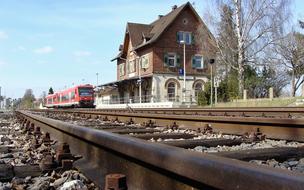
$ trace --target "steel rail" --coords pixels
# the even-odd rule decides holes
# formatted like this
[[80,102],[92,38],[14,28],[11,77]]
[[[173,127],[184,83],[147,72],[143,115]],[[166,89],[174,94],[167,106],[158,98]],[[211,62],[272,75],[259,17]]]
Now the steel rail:
[[22,111],[18,111],[17,114],[45,130],[50,131],[52,136],[56,135],[56,138],[67,141],[70,145],[72,150],[83,155],[84,159],[91,160],[90,164],[86,163],[82,165],[81,169],[91,171],[86,174],[103,187],[104,181],[100,175],[116,172],[123,173],[127,175],[129,189],[193,189],[192,187],[200,189],[244,189],[248,190],[269,189],[302,189],[304,185],[304,175],[300,173],[263,166],[259,166],[249,163],[237,160],[211,155],[204,153],[199,153],[162,144],[149,142],[134,138],[111,133],[101,130],[96,130],[71,124]]
[[[245,113],[254,113],[258,112],[263,113],[298,113],[303,114],[304,112],[304,107],[253,107],[241,108],[233,107],[227,108],[220,107],[216,108],[134,108],[133,110],[137,112],[148,112],[152,113],[159,112],[166,112],[183,113],[185,112],[190,114],[191,113],[217,113],[219,112],[236,113],[240,112]],[[80,110],[101,111],[114,112],[123,112],[127,109],[86,109],[80,108],[76,110]]]
[[[131,109],[132,112],[137,113],[165,114],[191,115],[223,116],[233,117],[237,116],[244,117],[254,117],[285,118],[300,117],[304,117],[304,107],[260,107],[258,108],[148,108],[139,108]],[[131,110],[125,109],[90,109],[78,108],[76,109],[65,109],[72,111],[72,110],[81,111],[104,112],[119,113],[123,113]]]
[[117,120],[125,122],[129,122],[131,120],[136,123],[147,123],[151,121],[156,125],[161,126],[178,125],[179,127],[193,129],[202,129],[209,124],[214,132],[219,132],[229,134],[233,134],[242,135],[245,133],[250,133],[259,131],[264,134],[269,138],[291,140],[299,141],[304,142],[304,118],[295,119],[289,118],[275,118],[253,117],[241,117],[211,116],[187,115],[158,114],[150,113],[140,113],[118,112],[110,112],[70,110],[36,110],[42,112],[57,113],[57,112],[73,114],[79,114],[105,118],[111,120]]

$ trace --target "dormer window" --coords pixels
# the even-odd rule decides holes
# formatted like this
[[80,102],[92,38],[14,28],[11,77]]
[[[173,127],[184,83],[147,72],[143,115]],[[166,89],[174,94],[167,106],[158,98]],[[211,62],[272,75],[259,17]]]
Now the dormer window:
[[191,32],[186,32],[180,31],[178,32],[177,33],[177,42],[180,43],[182,42],[180,41],[184,41],[187,45],[191,45],[193,41],[193,36]]

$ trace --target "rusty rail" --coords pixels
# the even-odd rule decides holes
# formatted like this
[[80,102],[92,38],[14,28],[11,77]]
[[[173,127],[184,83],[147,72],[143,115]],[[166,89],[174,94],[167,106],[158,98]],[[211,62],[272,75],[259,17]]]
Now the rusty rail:
[[245,133],[259,132],[265,134],[268,138],[279,139],[292,140],[304,142],[304,118],[292,119],[294,118],[276,118],[254,117],[237,117],[215,116],[189,115],[168,114],[144,113],[115,112],[84,110],[34,110],[39,112],[56,113],[65,113],[77,115],[82,115],[86,117],[99,117],[108,120],[118,120],[124,122],[145,123],[145,124],[149,123],[158,126],[170,126],[175,125],[179,127],[193,129],[203,129],[207,126],[210,126],[214,132],[219,132],[229,134],[243,135]]
[[18,117],[31,123],[36,126],[40,126],[43,130],[51,133],[51,135],[61,141],[69,143],[72,151],[83,156],[84,158],[76,162],[78,167],[102,187],[104,187],[104,176],[109,173],[121,173],[127,175],[128,189],[191,189],[195,188],[200,189],[244,189],[248,190],[269,189],[302,189],[304,185],[304,175],[299,173],[272,168],[264,166],[260,166],[237,160],[201,153],[194,152],[187,150],[157,143],[152,143],[142,140],[111,133],[100,130],[96,130],[71,124],[22,111],[17,112]]
[[[228,116],[233,116],[254,117],[274,117],[289,118],[293,116],[300,116],[304,117],[303,112],[304,114],[304,107],[260,107],[236,108],[230,107],[232,108],[136,108],[131,110],[137,113],[151,113],[174,114],[193,115]],[[80,108],[79,111],[84,111],[107,112],[115,112],[117,113],[126,112],[126,109],[84,109]]]

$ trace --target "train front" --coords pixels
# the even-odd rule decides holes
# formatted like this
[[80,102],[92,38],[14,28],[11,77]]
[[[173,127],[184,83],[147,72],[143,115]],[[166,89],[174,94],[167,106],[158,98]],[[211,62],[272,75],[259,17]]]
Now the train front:
[[84,107],[93,108],[94,106],[94,95],[93,86],[89,85],[85,86],[80,86],[78,87],[79,97],[79,107]]

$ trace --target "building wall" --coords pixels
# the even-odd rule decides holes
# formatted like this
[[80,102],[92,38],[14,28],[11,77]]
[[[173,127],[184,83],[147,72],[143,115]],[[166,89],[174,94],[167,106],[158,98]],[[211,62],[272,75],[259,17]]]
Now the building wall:
[[[150,48],[146,48],[136,53],[135,54],[132,50],[133,47],[131,41],[129,41],[127,57],[126,56],[126,60],[120,59],[117,63],[117,80],[122,80],[137,77],[140,75],[143,76],[151,75],[153,71],[153,49],[149,47]],[[139,61],[141,60],[136,59],[137,57],[142,58],[140,57],[144,56],[148,58],[149,62],[149,67],[147,68],[141,68],[139,74]],[[127,68],[129,63],[127,62],[130,60],[134,60],[135,58],[135,72],[128,72],[128,70]],[[119,65],[122,65],[120,64],[124,64],[124,75],[120,76],[120,70]]]
[[[152,94],[155,98],[155,102],[156,101],[160,100],[161,102],[166,101],[168,100],[167,93],[167,86],[168,82],[173,81],[171,82],[176,82],[176,96],[180,97],[179,98],[179,102],[183,100],[183,93],[182,91],[184,83],[183,78],[173,74],[154,74],[152,80]],[[207,77],[203,76],[186,75],[186,101],[189,102],[190,98],[190,96],[192,96],[194,100],[195,94],[194,85],[199,82],[203,84],[203,85],[208,81]],[[208,89],[203,89],[206,90]]]
[[[138,57],[147,56],[149,60],[149,67],[146,69],[141,68],[140,72],[141,76],[145,76],[150,75],[153,73],[153,48],[150,47],[146,48],[142,50],[137,52]],[[138,66],[136,69],[138,75]]]
[[[203,51],[201,47],[203,46],[199,36],[198,31],[197,33],[198,28],[201,28],[207,32],[208,32],[207,28],[204,28],[196,18],[193,12],[187,7],[175,20],[160,37],[160,38],[153,46],[153,50],[154,54],[153,55],[154,60],[153,66],[154,64],[153,73],[177,73],[179,68],[172,68],[164,66],[164,57],[165,53],[172,52],[177,53],[180,57],[180,68],[183,68],[183,45],[177,42],[177,32],[181,31],[190,32],[194,35],[194,42],[190,45],[186,45],[186,69],[187,73],[191,74],[200,75],[205,75],[208,71],[208,59],[213,57],[211,52],[204,49]],[[192,56],[197,54],[202,55],[204,59],[204,63],[206,67],[205,69],[198,69],[192,68]],[[206,46],[210,46],[212,45],[206,42]],[[186,24],[183,23],[186,18]]]

